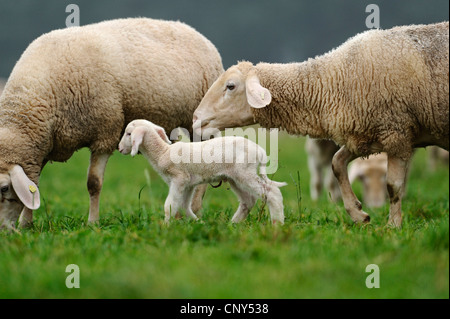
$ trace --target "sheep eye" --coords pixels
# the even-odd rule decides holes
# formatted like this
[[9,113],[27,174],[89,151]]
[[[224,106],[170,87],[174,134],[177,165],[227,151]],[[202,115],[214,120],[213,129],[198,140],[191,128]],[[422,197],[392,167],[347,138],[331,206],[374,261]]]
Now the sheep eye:
[[2,188],[0,189],[2,193],[4,193],[8,191],[9,190],[9,186],[2,186],[4,187],[0,187]]
[[125,134],[128,136],[130,136],[132,134],[129,132]]
[[235,84],[233,83],[228,83],[227,85],[227,89],[231,91],[231,90],[235,89]]

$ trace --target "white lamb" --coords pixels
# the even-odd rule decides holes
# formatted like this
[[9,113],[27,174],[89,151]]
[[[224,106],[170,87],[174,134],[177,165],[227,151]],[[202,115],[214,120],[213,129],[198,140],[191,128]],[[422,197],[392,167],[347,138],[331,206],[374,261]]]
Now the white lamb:
[[[197,216],[192,212],[190,204],[192,200],[194,188],[200,184],[228,181],[232,189],[238,197],[240,204],[232,219],[235,224],[246,218],[258,198],[263,200],[268,204],[272,222],[284,224],[283,199],[279,187],[285,186],[286,183],[275,182],[267,178],[266,171],[267,156],[263,148],[251,141],[242,137],[227,136],[201,142],[187,143],[179,142],[172,145],[163,128],[145,120],[135,120],[129,123],[119,145],[119,152],[133,156],[141,152],[169,186],[169,193],[164,204],[165,218],[166,223],[181,209],[185,210],[187,216],[196,220]],[[260,176],[257,172],[260,167]]]

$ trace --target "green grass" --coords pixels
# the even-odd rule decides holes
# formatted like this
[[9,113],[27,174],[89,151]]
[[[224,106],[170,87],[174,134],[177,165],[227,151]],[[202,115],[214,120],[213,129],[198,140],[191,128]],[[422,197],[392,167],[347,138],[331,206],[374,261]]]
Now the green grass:
[[[0,234],[0,298],[449,298],[449,169],[443,166],[433,173],[426,167],[426,150],[419,150],[414,158],[406,197],[403,202],[403,228],[399,230],[386,227],[389,206],[374,210],[366,209],[372,218],[371,224],[363,226],[353,225],[341,204],[330,204],[325,193],[317,204],[310,200],[304,139],[281,135],[279,146],[279,169],[272,178],[290,183],[282,191],[284,198],[286,222],[283,227],[272,227],[267,210],[259,201],[247,220],[235,226],[229,223],[238,203],[227,184],[218,189],[208,189],[204,202],[202,223],[184,219],[172,221],[170,225],[163,225],[163,205],[168,188],[141,155],[135,158],[115,154],[108,163],[101,200],[101,220],[98,226],[87,224],[89,196],[85,187],[89,155],[87,150],[78,151],[67,164],[55,163],[45,168],[40,181],[42,207],[34,213],[34,227],[18,232]],[[365,283],[368,274],[364,271],[368,264],[378,264],[380,271],[380,288],[367,289]],[[68,274],[65,270],[68,264],[77,264],[80,269],[80,289],[68,289],[65,284]],[[361,199],[361,187],[357,184],[356,193]]]

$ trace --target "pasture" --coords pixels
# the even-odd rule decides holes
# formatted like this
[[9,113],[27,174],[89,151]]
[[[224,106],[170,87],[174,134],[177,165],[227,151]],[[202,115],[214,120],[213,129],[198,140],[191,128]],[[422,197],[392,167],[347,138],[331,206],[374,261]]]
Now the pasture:
[[[388,204],[379,209],[365,209],[372,217],[369,225],[353,225],[342,205],[329,202],[325,193],[316,204],[309,198],[309,175],[304,148],[304,138],[279,134],[279,170],[269,178],[290,184],[282,189],[286,218],[284,226],[272,227],[266,207],[259,201],[246,220],[240,224],[230,225],[231,217],[239,203],[225,182],[219,189],[208,188],[204,201],[201,223],[185,219],[173,220],[169,226],[163,223],[163,206],[168,188],[141,155],[134,158],[116,153],[110,160],[106,171],[100,206],[100,223],[95,226],[87,224],[89,197],[85,184],[90,153],[85,149],[78,152],[66,163],[48,164],[40,177],[41,206],[34,214],[34,228],[0,234],[0,298],[330,298],[449,298],[449,166],[439,166],[435,172],[428,169],[426,151],[420,148],[414,157],[403,205],[403,229],[392,229],[385,226],[388,218]],[[369,263],[378,265],[380,272],[380,288],[366,288],[366,267]],[[80,268],[80,288],[66,288],[66,267],[74,263]],[[355,185],[356,193],[361,198],[362,185]]]

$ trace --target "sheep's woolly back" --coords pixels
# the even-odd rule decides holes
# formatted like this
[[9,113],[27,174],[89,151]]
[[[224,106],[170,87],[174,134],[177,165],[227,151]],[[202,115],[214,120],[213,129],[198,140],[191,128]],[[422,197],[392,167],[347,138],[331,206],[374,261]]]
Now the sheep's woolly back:
[[[0,127],[19,129],[30,139],[30,145],[39,150],[37,158],[29,159],[31,150],[15,145],[16,151],[23,153],[23,161],[32,161],[34,165],[41,165],[44,160],[66,161],[78,148],[87,147],[98,153],[112,153],[116,147],[126,124],[136,118],[148,119],[170,131],[177,127],[191,128],[192,114],[209,87],[223,71],[221,57],[212,43],[192,28],[183,23],[142,18],[113,20],[80,27],[74,27],[53,31],[42,36],[31,43],[13,69],[0,100]],[[3,151],[4,141],[0,139],[0,161],[11,161]]]
[[[262,85],[270,90],[272,97],[272,103],[264,108],[252,110],[256,121],[266,127],[276,127],[284,129],[292,134],[309,135],[313,137],[332,139],[341,145],[346,145],[354,153],[364,155],[383,150],[391,154],[406,158],[412,152],[412,147],[436,144],[448,149],[449,141],[449,23],[445,22],[440,24],[403,26],[387,30],[370,30],[355,36],[336,49],[324,55],[301,63],[283,64],[260,63],[255,67]],[[244,74],[252,65],[244,62],[239,65]]]

